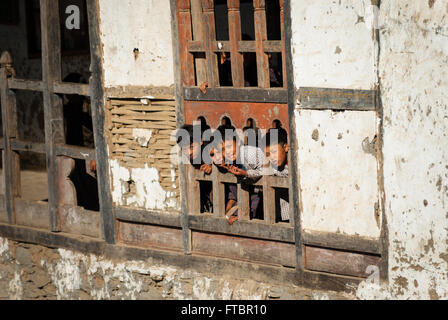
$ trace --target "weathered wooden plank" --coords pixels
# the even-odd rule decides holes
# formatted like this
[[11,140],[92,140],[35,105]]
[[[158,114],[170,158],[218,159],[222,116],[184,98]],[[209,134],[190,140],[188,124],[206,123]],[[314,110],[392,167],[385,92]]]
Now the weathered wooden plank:
[[50,231],[49,203],[43,202],[36,202],[15,198],[16,222],[17,225],[32,227],[46,230]]
[[[264,47],[259,49],[262,50],[266,53],[272,53],[281,52],[282,50],[282,41],[278,40],[263,40],[265,41],[261,41]],[[247,41],[239,41],[238,44],[238,51],[241,52],[257,52],[257,41],[249,41],[245,40]]]
[[11,142],[11,149],[15,151],[26,151],[43,154],[46,154],[45,143],[40,143],[36,142],[26,141],[16,139],[12,139]]
[[189,217],[189,227],[195,230],[207,232],[214,232],[222,234],[227,234],[231,235],[248,237],[258,239],[271,240],[294,243],[294,233],[293,228],[287,225],[270,225],[263,222],[238,220],[231,226],[228,224],[226,219],[222,217],[213,217],[201,215],[193,215]]
[[149,225],[137,224],[125,222],[118,222],[118,237],[120,242],[146,247],[161,248],[179,251],[183,251],[183,240],[182,229]]
[[90,96],[90,87],[88,84],[74,83],[64,82],[58,81],[54,81],[53,84],[53,91],[54,93],[63,94],[72,94],[84,96]]
[[[291,5],[291,0],[284,0],[283,5],[283,19],[285,50],[285,59],[287,72],[283,74],[283,82],[287,84],[288,116],[289,144],[291,150],[298,150],[298,145],[296,132],[296,123],[295,114],[297,101],[293,73],[294,75],[292,50],[291,43],[292,36]],[[294,227],[295,232],[294,234],[296,246],[297,269],[303,272],[303,264],[302,253],[303,249],[302,240],[301,210],[300,191],[300,180],[298,170],[298,160],[296,152],[288,152],[289,174],[289,178],[290,222]]]
[[240,0],[228,0],[227,3],[228,10],[229,32],[230,53],[231,57],[232,78],[233,82],[233,87],[241,88],[244,87],[244,62],[243,55],[238,49],[238,45],[242,38],[241,26],[240,5]]
[[337,250],[320,248],[316,247],[305,246],[305,268],[310,270],[345,275],[366,278],[369,274],[366,273],[368,266],[378,266],[381,258],[378,256],[350,252]]
[[247,261],[286,266],[295,266],[295,245],[290,243],[277,242],[225,235],[192,231],[192,248],[193,252],[228,258],[245,260]]
[[[201,0],[202,4],[203,13],[202,13],[204,28],[204,45],[206,50],[207,72],[207,80],[209,88],[215,88],[219,86],[218,62],[216,54],[214,50],[214,43],[216,40],[215,19],[214,12],[214,0]],[[198,85],[202,85],[199,82]]]
[[303,109],[330,110],[346,110],[369,111],[376,111],[376,106],[375,102],[376,94],[375,90],[336,89],[330,88],[306,87],[300,87],[298,94],[298,99],[300,103],[300,108]]
[[188,46],[187,41],[192,40],[191,19],[190,4],[190,0],[181,0],[177,2],[178,23],[179,31],[178,37],[180,50],[180,64],[181,72],[183,79],[183,84],[187,86],[195,85],[195,76],[194,61],[193,56],[188,50]]
[[123,221],[144,224],[148,224],[164,226],[171,227],[181,227],[181,217],[179,213],[172,212],[168,213],[164,212],[163,213],[154,211],[140,210],[131,208],[123,207],[115,207],[116,215],[116,219]]
[[[190,0],[191,2],[192,33],[192,37],[197,44],[200,44],[201,52],[205,52],[206,48],[204,47],[205,41],[205,27],[203,23],[202,9],[202,5],[201,0]],[[207,62],[205,56],[196,55],[194,59],[195,64],[196,68],[196,77],[198,85],[202,84],[203,82],[207,81]]]
[[61,97],[52,92],[54,81],[61,81],[61,51],[60,28],[54,28],[59,25],[59,4],[49,0],[40,0],[41,27],[42,33],[42,79],[44,84],[43,97],[45,124],[45,138],[47,162],[48,180],[48,187],[50,218],[50,226],[52,231],[60,231],[58,205],[59,203],[58,199],[59,195],[58,184],[57,164],[55,150],[55,143],[61,143],[65,142],[65,138],[63,122],[63,109]]
[[100,212],[90,211],[76,206],[62,205],[60,210],[61,228],[62,232],[87,236],[100,239],[101,237],[101,216]]
[[59,144],[55,146],[55,151],[57,156],[65,156],[76,159],[85,160],[95,160],[95,149],[93,149],[85,147],[74,146],[68,145],[59,145]]
[[11,78],[9,79],[8,80],[8,85],[10,89],[15,90],[19,90],[38,91],[43,91],[44,85],[43,81],[37,80],[31,80],[23,79]]
[[275,196],[275,192],[270,185],[269,182],[268,176],[263,176],[262,180],[263,184],[263,192],[264,220],[269,224],[275,224],[276,220],[276,213]]
[[107,243],[114,243],[115,233],[115,219],[112,204],[112,198],[110,185],[109,166],[108,152],[106,138],[104,133],[105,127],[105,115],[104,94],[102,74],[103,70],[102,63],[102,53],[100,36],[99,17],[99,4],[98,0],[87,1],[87,9],[89,25],[90,52],[91,54],[91,69],[92,75],[90,79],[91,100],[94,135],[96,153],[97,173],[100,207],[102,218],[102,236]]
[[254,0],[254,13],[255,35],[256,54],[257,66],[258,87],[265,88],[270,88],[269,61],[268,55],[265,53],[264,43],[267,39],[266,12],[265,4],[265,0]]
[[211,176],[213,183],[213,187],[212,185],[213,191],[212,190],[213,197],[213,211],[215,217],[224,217],[225,213],[225,187],[223,183],[221,183],[219,173],[216,167],[213,167],[212,174],[211,172]]
[[17,123],[17,115],[16,98],[14,92],[8,89],[8,69],[12,64],[12,58],[8,52],[3,52],[0,61],[0,91],[2,120],[3,150],[3,184],[5,188],[6,211],[7,213],[9,223],[13,224],[16,222],[15,207],[15,197],[20,195],[20,163],[18,154],[13,151],[11,147],[11,139],[18,136]]
[[139,98],[150,97],[153,99],[165,99],[169,100],[173,98],[175,94],[174,87],[162,87],[140,86],[117,86],[105,88],[105,96],[109,98]]
[[227,88],[223,87],[214,89],[212,88],[207,89],[206,94],[203,94],[199,88],[193,87],[185,87],[184,89],[185,100],[206,101],[222,101],[245,102],[265,102],[287,104],[287,90],[280,88],[272,88],[268,89],[256,88]]
[[343,250],[376,254],[380,254],[380,240],[373,238],[367,238],[359,236],[353,236],[342,234],[323,232],[316,231],[304,230],[302,234],[304,244],[311,246],[316,246],[326,248],[340,249]]
[[248,190],[244,190],[241,184],[237,184],[238,196],[238,216],[239,220],[246,221],[250,220],[250,196]]

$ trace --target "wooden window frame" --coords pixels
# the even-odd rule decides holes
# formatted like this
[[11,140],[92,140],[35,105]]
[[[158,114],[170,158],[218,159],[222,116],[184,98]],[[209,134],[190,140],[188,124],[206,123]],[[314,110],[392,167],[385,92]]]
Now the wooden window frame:
[[[72,83],[63,82],[61,75],[61,45],[60,28],[53,28],[60,25],[59,5],[52,0],[40,0],[41,37],[42,41],[42,80],[17,79],[12,69],[13,61],[8,52],[3,52],[0,72],[1,102],[3,125],[3,138],[0,146],[3,154],[5,189],[5,202],[9,223],[13,225],[17,224],[15,205],[20,199],[15,198],[20,195],[19,186],[20,173],[18,151],[25,151],[46,154],[48,178],[48,191],[49,229],[53,232],[61,232],[61,212],[64,206],[61,202],[61,194],[64,190],[60,183],[61,163],[64,158],[87,160],[96,160],[100,207],[101,231],[101,236],[107,243],[115,243],[115,224],[109,178],[109,171],[106,142],[104,135],[104,94],[102,84],[102,70],[100,44],[100,35],[98,22],[99,8],[98,0],[87,1],[87,13],[88,17],[92,74],[88,84]],[[64,132],[62,94],[72,94],[90,97],[92,112],[95,149],[66,145]],[[45,143],[38,143],[20,140],[18,135],[17,124],[16,95],[15,90],[23,90],[41,92],[43,96],[45,126]]]
[[[281,40],[267,40],[265,0],[254,0],[254,21],[259,27],[255,29],[255,41],[242,41],[239,6],[240,0],[228,0],[229,41],[215,41],[214,0],[172,0],[172,8],[175,12],[177,24],[175,29],[177,40],[176,47],[178,51],[179,71],[177,87],[180,104],[178,118],[179,126],[191,122],[193,118],[188,110],[195,110],[196,106],[204,102],[215,103],[226,101],[254,104],[283,104],[286,112],[285,127],[290,128],[292,112],[288,106],[288,89],[291,84],[287,78],[287,53],[284,12],[284,3],[289,1],[279,0],[281,12]],[[296,245],[297,266],[301,269],[301,241],[297,218],[298,206],[296,188],[291,188],[295,181],[294,157],[290,152],[289,161],[290,174],[287,178],[264,176],[255,185],[263,187],[264,221],[249,220],[249,193],[238,184],[239,221],[229,228],[224,215],[223,199],[224,195],[223,183],[236,183],[237,178],[219,173],[214,169],[211,175],[206,175],[189,165],[181,165],[180,172],[182,200],[182,215],[181,224],[184,230],[185,253],[192,253],[191,234],[195,231],[209,232],[291,243]],[[278,187],[290,189],[290,223],[275,223],[275,192],[265,192]],[[214,215],[200,213],[200,201],[194,197],[189,201],[185,195],[200,194],[199,181],[212,181],[213,187]],[[233,87],[219,87],[216,55],[220,52],[230,52]],[[256,53],[258,82],[259,87],[244,87],[243,62],[242,55],[248,52]],[[277,52],[282,54],[283,87],[270,88],[268,52]],[[203,18],[197,11],[200,3],[203,7]],[[295,138],[288,132],[292,146]],[[200,23],[194,18],[203,20],[202,29]],[[200,52],[205,58],[194,56]],[[207,82],[206,91],[204,87],[203,82]]]

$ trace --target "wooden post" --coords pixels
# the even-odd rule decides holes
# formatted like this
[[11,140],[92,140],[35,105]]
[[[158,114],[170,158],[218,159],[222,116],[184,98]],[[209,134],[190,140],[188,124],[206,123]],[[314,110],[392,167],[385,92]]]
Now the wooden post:
[[225,202],[224,204],[225,199],[224,194],[225,190],[225,186],[221,183],[219,177],[219,173],[217,167],[213,167],[212,175],[213,183],[212,181],[213,187],[213,206],[214,216],[219,217],[223,217],[225,214]]
[[227,0],[228,10],[229,32],[231,63],[232,73],[233,87],[244,87],[244,65],[243,54],[239,50],[239,43],[242,39],[241,25],[240,8],[240,0]]
[[188,50],[188,41],[192,40],[191,19],[190,4],[190,0],[181,0],[177,2],[178,8],[179,37],[180,55],[180,65],[182,73],[183,79],[183,84],[186,86],[195,86],[194,67],[194,61],[193,56]]
[[0,91],[1,101],[2,123],[4,152],[3,153],[3,175],[5,191],[5,198],[6,208],[9,224],[15,224],[15,197],[20,196],[20,166],[19,155],[11,149],[11,139],[18,138],[16,104],[15,93],[10,90],[8,84],[8,79],[10,75],[14,73],[12,69],[12,59],[9,52],[3,52],[0,59]]
[[275,224],[276,220],[276,215],[275,208],[276,210],[275,199],[275,189],[271,187],[270,182],[270,176],[266,175],[265,174],[262,178],[263,186],[263,191],[264,219],[266,223],[271,224]]
[[296,135],[295,114],[296,102],[297,97],[294,85],[291,40],[292,35],[291,24],[291,0],[284,0],[284,16],[285,52],[286,72],[283,76],[284,83],[287,83],[288,93],[289,134],[289,138],[290,152],[288,153],[289,173],[289,194],[290,210],[289,208],[290,222],[294,228],[294,232],[296,248],[297,271],[302,274],[304,268],[303,257],[303,242],[302,229],[300,215],[300,206],[299,202],[300,198],[300,176],[298,170],[298,159],[297,157],[298,143]]
[[202,0],[203,16],[203,21],[205,33],[205,44],[208,74],[208,87],[213,88],[218,87],[219,85],[218,65],[217,56],[214,50],[214,44],[216,40],[215,24],[214,7],[214,0]]
[[[192,31],[193,40],[198,41],[204,43],[205,39],[204,27],[202,13],[202,7],[201,0],[191,0],[191,14],[193,33]],[[207,65],[206,61],[205,56],[201,57],[195,57],[194,60],[196,68],[196,73],[197,85],[200,86],[203,82],[207,81]]]
[[267,39],[266,14],[265,4],[265,0],[254,0],[254,14],[255,34],[256,56],[257,65],[258,87],[265,88],[270,88],[269,62],[268,56],[265,52],[264,47],[264,43]]
[[105,241],[112,244],[115,243],[115,216],[112,204],[112,197],[110,184],[109,167],[109,163],[105,131],[105,98],[103,86],[103,78],[102,55],[99,24],[99,5],[98,0],[87,1],[87,7],[89,26],[90,49],[91,55],[91,70],[92,74],[89,82],[90,88],[93,124],[94,138],[96,153],[97,171],[100,207],[102,219],[102,236]]
[[42,40],[42,79],[44,84],[43,97],[45,121],[45,139],[47,163],[50,224],[51,231],[56,232],[60,232],[59,213],[59,205],[58,174],[58,170],[55,147],[56,143],[65,143],[64,131],[62,99],[57,95],[53,93],[53,83],[56,81],[61,81],[61,54],[59,12],[59,3],[52,0],[40,0]]
[[243,189],[241,184],[237,184],[238,192],[238,216],[239,220],[245,221],[250,220],[250,200],[249,191]]

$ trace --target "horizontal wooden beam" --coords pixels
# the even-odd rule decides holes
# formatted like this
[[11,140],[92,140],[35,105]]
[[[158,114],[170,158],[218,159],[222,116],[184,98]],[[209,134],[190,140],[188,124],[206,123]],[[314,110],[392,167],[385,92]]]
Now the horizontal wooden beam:
[[254,220],[250,221],[238,221],[231,226],[228,224],[226,219],[207,215],[190,215],[188,218],[190,229],[200,231],[248,237],[257,239],[281,241],[284,242],[294,243],[294,232],[292,227],[284,225],[272,225],[260,222]]
[[362,253],[355,253],[348,251],[330,249],[315,247],[305,246],[305,268],[310,270],[330,273],[363,278],[367,278],[371,272],[367,273],[367,272],[371,266],[379,266],[381,259],[379,256]]
[[178,213],[170,213],[170,214],[144,210],[121,207],[116,206],[115,209],[116,214],[116,218],[121,221],[155,225],[173,227],[181,227],[181,215]]
[[10,89],[19,90],[37,91],[41,91],[41,93],[44,89],[42,80],[29,80],[13,78],[9,78],[11,79],[8,79],[8,85]]
[[300,109],[329,110],[336,110],[375,111],[376,109],[376,90],[363,90],[341,89],[310,87],[301,87],[298,93],[298,97],[300,105]]
[[301,285],[311,288],[336,291],[351,292],[353,288],[357,288],[362,279],[357,279],[309,271],[299,272],[295,269],[253,263],[192,254],[186,255],[170,251],[159,250],[150,248],[142,248],[126,245],[111,245],[101,240],[96,240],[88,237],[63,233],[55,233],[28,227],[13,226],[0,223],[0,236],[15,241],[45,246],[51,248],[61,248],[76,251],[85,254],[101,255],[108,259],[118,259],[144,261],[150,259],[155,264],[161,263],[180,267],[186,270],[194,270],[198,272],[208,272],[213,269],[216,274],[224,273],[231,269],[235,279],[252,279],[258,281],[274,282],[278,285],[286,284]]
[[84,160],[92,160],[96,159],[95,149],[93,149],[85,147],[66,145],[61,145],[59,144],[55,146],[56,154],[58,156],[66,156],[70,158]]
[[17,151],[35,152],[36,153],[45,154],[46,150],[45,143],[26,141],[16,139],[12,139],[11,142],[11,146],[12,150]]
[[205,95],[198,87],[184,87],[184,94],[185,100],[198,101],[218,101],[241,102],[268,102],[273,103],[286,104],[288,99],[287,94],[287,90],[282,88],[272,88],[268,89],[256,88],[228,88],[224,87],[216,88],[208,88]]
[[55,81],[53,84],[53,91],[54,93],[63,94],[71,94],[85,96],[90,96],[90,87],[88,84],[74,83]]
[[[264,52],[271,52],[273,53],[278,52],[282,52],[282,44],[280,40],[269,40],[263,41],[264,47]],[[238,51],[243,53],[247,52],[256,53],[256,48],[255,41],[238,41]],[[213,52],[230,52],[230,41],[213,41]],[[205,52],[204,46],[202,41],[198,41],[192,40],[194,41],[188,41],[188,51],[194,53]]]
[[362,237],[360,236],[354,236],[327,232],[309,231],[305,230],[302,234],[304,244],[311,246],[344,250],[356,252],[376,254],[380,254],[380,239]]
[[167,87],[162,87],[140,86],[118,86],[112,87],[105,88],[105,96],[108,98],[120,98],[118,99],[135,98],[140,99],[145,97],[149,97],[152,99],[157,99],[174,100],[174,96],[175,94],[173,86]]

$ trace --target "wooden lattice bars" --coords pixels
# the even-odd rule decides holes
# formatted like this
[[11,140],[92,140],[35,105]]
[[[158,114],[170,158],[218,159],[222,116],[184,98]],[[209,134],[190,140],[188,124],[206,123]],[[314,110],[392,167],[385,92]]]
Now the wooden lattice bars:
[[[250,220],[250,192],[239,183],[236,177],[231,174],[220,173],[215,167],[210,175],[208,175],[190,165],[187,165],[188,179],[189,207],[190,214],[201,214],[200,201],[201,188],[200,186],[201,182],[211,182],[213,186],[212,190],[213,204],[213,215],[218,218],[225,218],[225,184],[236,184],[238,195],[238,216],[240,221],[246,221]],[[286,177],[279,177],[266,175],[252,185],[256,187],[262,187],[263,201],[264,222],[268,224],[276,224],[276,210],[276,189],[289,189],[289,179]]]
[[[263,88],[270,88],[269,53],[281,53],[282,59],[282,76],[286,76],[285,49],[284,16],[283,0],[279,0],[281,28],[281,40],[269,40],[267,33],[266,8],[265,0],[253,0],[254,14],[254,40],[242,40],[240,0],[227,0],[229,31],[229,40],[216,40],[215,13],[214,0],[179,0],[178,6],[180,57],[184,86],[200,86],[206,81],[209,88],[219,87],[219,78],[217,52],[230,52],[231,68],[233,87],[240,88],[245,87],[244,62],[244,53],[256,53],[256,60],[258,87]],[[283,87],[286,87],[286,81],[283,81]]]

